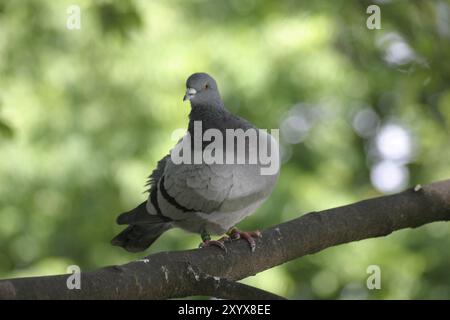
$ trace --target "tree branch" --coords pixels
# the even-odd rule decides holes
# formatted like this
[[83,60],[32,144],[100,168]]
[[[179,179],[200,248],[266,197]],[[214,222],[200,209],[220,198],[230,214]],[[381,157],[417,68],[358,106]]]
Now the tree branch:
[[196,267],[188,264],[187,266],[187,270],[191,275],[190,280],[190,289],[192,293],[191,295],[200,295],[233,300],[286,300],[284,298],[269,292],[237,282],[215,276],[211,276],[204,273]]
[[[241,287],[243,291],[247,288],[234,282],[294,259],[337,245],[369,238],[385,236],[399,229],[418,227],[427,223],[450,220],[450,179],[393,195],[362,201],[354,204],[305,215],[301,217],[265,230],[262,239],[257,239],[257,247],[255,252],[251,253],[246,241],[236,241],[229,244],[227,253],[214,247],[184,251],[158,253],[150,255],[144,259],[117,266],[107,267],[81,274],[81,290],[69,290],[66,285],[67,275],[62,275],[13,279],[0,281],[0,298],[9,299],[163,299],[204,294],[220,296],[227,298],[237,298],[234,288],[227,294],[227,287]],[[221,293],[216,290],[211,277],[225,278]],[[210,275],[208,280],[202,280],[202,275]]]

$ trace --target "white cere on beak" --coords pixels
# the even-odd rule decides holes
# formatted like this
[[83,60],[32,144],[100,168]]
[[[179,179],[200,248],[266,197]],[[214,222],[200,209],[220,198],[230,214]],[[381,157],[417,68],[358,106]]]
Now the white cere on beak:
[[193,88],[187,88],[186,93],[183,99],[183,101],[189,100],[198,92]]

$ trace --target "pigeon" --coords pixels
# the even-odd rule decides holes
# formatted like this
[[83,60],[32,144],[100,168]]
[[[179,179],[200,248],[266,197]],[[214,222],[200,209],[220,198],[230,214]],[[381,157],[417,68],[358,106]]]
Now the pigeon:
[[[200,247],[218,247],[226,251],[226,242],[244,238],[249,243],[252,253],[256,247],[254,238],[262,236],[259,231],[244,232],[236,228],[236,224],[255,211],[269,196],[273,190],[279,175],[278,154],[278,143],[267,131],[258,129],[246,120],[232,114],[224,105],[215,80],[206,73],[194,73],[186,80],[186,92],[182,101],[190,101],[191,108],[188,128],[185,135],[167,155],[160,160],[148,179],[148,199],[135,208],[118,216],[116,222],[120,225],[129,225],[111,240],[112,245],[119,246],[130,252],[138,252],[146,250],[164,232],[174,227],[183,229],[189,232],[200,234],[202,241]],[[202,125],[202,133],[212,128],[225,137],[228,130],[241,130],[246,133],[249,129],[258,133],[257,141],[269,141],[270,151],[277,163],[275,169],[269,174],[262,174],[261,168],[265,166],[259,161],[248,163],[250,151],[245,153],[245,161],[239,162],[236,146],[228,148],[225,142],[215,144],[223,149],[223,159],[232,161],[201,162],[187,161],[180,163],[174,160],[174,150],[180,150],[180,146],[185,142],[193,142],[190,147],[193,151],[195,131],[198,123]],[[245,142],[246,148],[256,151],[247,138]],[[208,147],[208,141],[201,141],[201,151]],[[212,240],[211,235],[223,235],[219,240]],[[184,149],[178,154],[183,154],[189,149]],[[230,159],[225,158],[232,151]]]

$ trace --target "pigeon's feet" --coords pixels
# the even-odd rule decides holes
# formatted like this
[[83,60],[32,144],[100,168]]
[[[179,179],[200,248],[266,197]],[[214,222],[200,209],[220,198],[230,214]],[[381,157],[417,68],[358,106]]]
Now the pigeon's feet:
[[203,242],[199,245],[200,248],[209,247],[215,246],[227,252],[227,249],[225,245],[225,242],[230,241],[230,238],[227,236],[223,236],[223,237],[217,240],[212,240],[208,237],[202,237]]
[[249,244],[251,248],[251,251],[254,252],[256,247],[256,243],[254,239],[255,238],[261,238],[262,236],[261,232],[259,230],[253,231],[247,231],[249,232],[242,231],[236,228],[231,228],[227,233],[228,236],[233,240],[241,239],[241,238],[246,240]]

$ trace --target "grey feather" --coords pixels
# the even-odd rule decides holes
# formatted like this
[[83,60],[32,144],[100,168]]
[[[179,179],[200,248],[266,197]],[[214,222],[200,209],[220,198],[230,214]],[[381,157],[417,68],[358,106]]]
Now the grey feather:
[[119,234],[115,238],[111,240],[111,244],[117,246],[123,247],[125,249],[130,252],[137,252],[142,251],[146,249],[158,238],[166,231],[171,228],[171,224],[162,223],[160,224],[153,224],[131,225],[129,226]]
[[146,185],[146,186],[150,187],[148,188],[147,192],[151,193],[155,188],[155,186],[158,182],[162,176],[168,158],[170,158],[170,154],[168,154],[160,160],[158,161],[157,166],[152,172],[150,176],[149,175]]
[[121,214],[116,218],[116,223],[120,225],[129,224],[152,224],[170,222],[170,219],[157,215],[150,215],[146,208],[147,200],[135,208],[127,212]]

